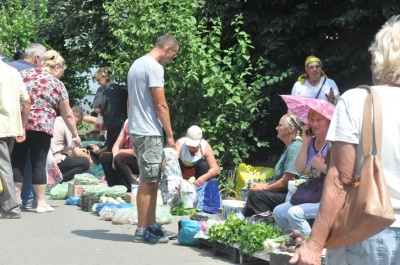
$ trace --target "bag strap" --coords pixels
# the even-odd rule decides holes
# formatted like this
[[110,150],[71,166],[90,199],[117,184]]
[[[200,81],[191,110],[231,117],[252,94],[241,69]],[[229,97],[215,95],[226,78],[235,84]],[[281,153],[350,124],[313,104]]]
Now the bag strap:
[[364,160],[367,156],[372,155],[373,147],[373,143],[375,143],[376,150],[377,154],[376,154],[379,158],[381,153],[382,133],[382,115],[381,104],[379,96],[373,88],[367,85],[363,85],[359,88],[367,88],[371,93],[366,97],[364,105],[364,110],[362,130],[362,140],[363,152]]
[[315,98],[318,98],[319,94],[320,94],[321,90],[325,83],[327,79],[328,78],[324,77],[325,78],[317,94]]

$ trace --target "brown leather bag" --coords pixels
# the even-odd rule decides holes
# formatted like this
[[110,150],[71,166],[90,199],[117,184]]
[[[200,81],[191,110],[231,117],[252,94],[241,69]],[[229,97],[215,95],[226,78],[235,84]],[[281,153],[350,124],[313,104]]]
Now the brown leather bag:
[[[379,96],[370,86],[359,86],[370,90],[371,94],[367,96],[364,106],[364,112],[362,130],[362,141],[364,160],[361,171],[361,175],[360,179],[356,179],[350,189],[343,207],[340,211],[332,227],[325,245],[326,248],[337,248],[361,242],[382,231],[391,225],[395,220],[394,214],[380,159],[382,136],[382,114]],[[376,155],[372,154],[374,130],[375,132],[375,137]],[[371,105],[373,105],[373,125],[371,114]]]

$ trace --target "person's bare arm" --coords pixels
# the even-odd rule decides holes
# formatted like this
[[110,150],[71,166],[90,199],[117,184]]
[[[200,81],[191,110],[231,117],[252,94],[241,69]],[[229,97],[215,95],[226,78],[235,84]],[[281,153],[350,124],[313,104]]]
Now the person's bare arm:
[[93,162],[91,158],[89,153],[88,153],[86,149],[82,149],[78,147],[74,147],[72,150],[72,155],[75,157],[81,157],[86,158],[89,162],[91,166]]
[[86,115],[83,117],[83,121],[87,123],[94,124],[95,124],[97,118],[92,116]]
[[208,172],[199,177],[194,183],[195,186],[200,186],[205,182],[210,179],[215,177],[219,172],[219,167],[215,158],[212,148],[209,143],[207,143],[205,148],[204,155],[207,162],[210,168]]
[[74,116],[71,108],[69,104],[69,100],[68,98],[60,101],[59,106],[61,114],[62,117],[70,132],[71,132],[72,136],[75,140],[75,143],[77,146],[81,146],[81,140],[78,133],[75,121],[75,117]]
[[30,98],[27,99],[22,101],[22,108],[21,115],[23,131],[24,134],[21,136],[16,136],[15,139],[18,143],[25,141],[26,137],[25,132],[26,124],[27,126],[28,116],[29,116],[31,103]]
[[153,87],[152,89],[152,93],[156,110],[159,119],[166,133],[166,146],[168,146],[173,147],[175,144],[170,119],[169,109],[165,99],[164,88],[162,87]]
[[320,264],[321,258],[321,253],[334,221],[340,210],[343,206],[349,189],[352,183],[356,166],[356,145],[342,142],[333,142],[331,149],[331,154],[330,163],[324,186],[318,214],[312,228],[312,230],[307,243],[297,250],[293,258],[291,259],[290,264],[296,264],[299,260],[301,264]]
[[117,155],[122,148],[124,144],[122,130],[118,137],[113,146],[112,150],[113,156]]
[[304,173],[305,170],[307,165],[308,153],[309,142],[307,142],[303,141],[302,145],[298,154],[295,160],[294,166],[297,173],[300,174]]
[[285,173],[279,180],[275,182],[270,184],[266,183],[252,183],[249,189],[251,191],[255,191],[260,190],[267,191],[276,192],[284,190],[288,188],[288,182],[296,177],[296,175],[291,173]]
[[302,145],[294,163],[295,169],[298,174],[303,174],[306,168],[307,164],[308,154],[308,150],[312,137],[313,136],[308,135],[307,132],[310,127],[309,125],[305,125],[303,129],[302,135],[303,139]]

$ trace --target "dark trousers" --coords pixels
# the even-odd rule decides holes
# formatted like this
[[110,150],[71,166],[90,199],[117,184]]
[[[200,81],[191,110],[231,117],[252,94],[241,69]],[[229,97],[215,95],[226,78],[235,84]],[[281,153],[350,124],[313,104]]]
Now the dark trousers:
[[77,174],[81,174],[85,172],[89,169],[90,165],[89,161],[85,158],[81,157],[71,157],[67,156],[62,162],[58,163],[58,166],[63,175],[63,179],[62,182],[67,182],[73,179],[76,173]]
[[245,217],[249,217],[257,213],[265,212],[270,211],[272,212],[276,206],[285,202],[286,197],[288,190],[276,192],[266,191],[254,191],[250,192],[246,205],[244,209],[243,213]]
[[139,169],[137,159],[131,155],[124,153],[118,153],[114,158],[115,171],[112,167],[113,155],[111,152],[105,152],[100,155],[100,162],[103,168],[108,186],[122,185],[127,187],[128,192],[131,192],[132,174],[139,175]]
[[48,153],[50,148],[51,140],[52,136],[44,132],[38,131],[32,131],[28,130],[26,133],[26,140],[22,143],[15,143],[14,148],[12,154],[12,166],[13,170],[14,180],[16,182],[22,183],[23,179],[24,171],[28,152],[30,153],[32,168],[32,184],[37,185],[47,184],[47,180],[46,163]]
[[107,137],[106,141],[107,151],[110,152],[111,152],[114,145],[114,144],[119,136],[119,133],[120,135],[122,124],[121,127],[118,129],[107,129]]

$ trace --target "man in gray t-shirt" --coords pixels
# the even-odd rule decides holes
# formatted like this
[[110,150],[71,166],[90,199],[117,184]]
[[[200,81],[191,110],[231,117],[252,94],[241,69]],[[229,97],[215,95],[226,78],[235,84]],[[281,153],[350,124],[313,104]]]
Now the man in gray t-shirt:
[[153,49],[147,54],[134,61],[128,73],[129,124],[129,135],[133,148],[137,155],[140,177],[140,182],[137,193],[138,224],[134,238],[134,242],[167,243],[169,239],[162,228],[157,225],[155,215],[157,194],[159,182],[161,177],[161,165],[163,158],[163,153],[164,141],[162,128],[164,128],[166,135],[166,146],[174,147],[175,143],[170,121],[169,109],[165,99],[164,88],[164,65],[172,61],[178,52],[179,48],[177,40],[171,35],[165,35],[158,38]]

